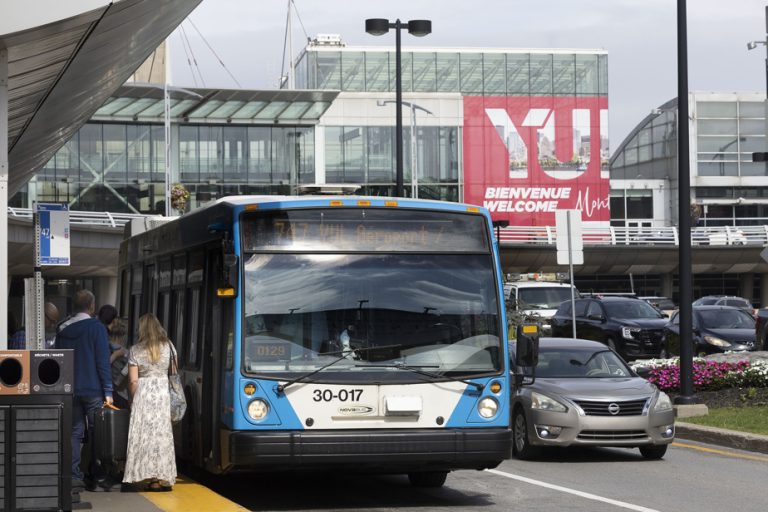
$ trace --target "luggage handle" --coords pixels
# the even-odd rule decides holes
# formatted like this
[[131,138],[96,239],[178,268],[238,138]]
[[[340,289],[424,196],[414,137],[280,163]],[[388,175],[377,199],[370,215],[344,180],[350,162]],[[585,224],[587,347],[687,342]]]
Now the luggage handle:
[[121,409],[112,404],[108,403],[105,401],[103,404],[103,408],[108,409],[114,410],[116,411]]

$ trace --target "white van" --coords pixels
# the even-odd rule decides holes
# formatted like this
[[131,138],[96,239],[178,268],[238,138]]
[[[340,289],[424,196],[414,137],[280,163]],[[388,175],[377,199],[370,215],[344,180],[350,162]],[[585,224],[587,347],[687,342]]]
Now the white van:
[[[571,291],[573,287],[575,299],[580,297],[578,290],[570,284],[553,281],[531,280],[518,280],[506,283],[504,287],[507,307],[510,311],[515,311],[527,316],[536,316],[547,319],[552,317],[562,302],[571,300]],[[543,335],[549,334],[549,323],[545,321],[542,326]]]

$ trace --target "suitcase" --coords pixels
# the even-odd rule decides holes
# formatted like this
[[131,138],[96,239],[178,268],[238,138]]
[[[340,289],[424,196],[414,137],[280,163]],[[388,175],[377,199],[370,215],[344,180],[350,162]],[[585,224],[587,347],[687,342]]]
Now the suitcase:
[[93,438],[91,440],[95,446],[95,453],[101,463],[105,465],[118,465],[126,460],[130,414],[130,409],[112,409],[104,407],[95,413]]

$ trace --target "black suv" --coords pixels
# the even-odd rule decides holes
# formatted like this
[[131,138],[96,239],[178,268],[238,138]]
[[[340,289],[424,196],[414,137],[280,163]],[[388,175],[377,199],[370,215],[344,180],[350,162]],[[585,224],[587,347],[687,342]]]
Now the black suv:
[[[575,300],[576,324],[576,334],[578,338],[601,341],[616,351],[626,360],[660,356],[664,348],[662,343],[664,328],[668,321],[665,315],[644,301],[635,298],[617,297],[595,297]],[[552,319],[552,335],[556,337],[572,337],[572,325],[571,302],[567,301],[562,303]]]

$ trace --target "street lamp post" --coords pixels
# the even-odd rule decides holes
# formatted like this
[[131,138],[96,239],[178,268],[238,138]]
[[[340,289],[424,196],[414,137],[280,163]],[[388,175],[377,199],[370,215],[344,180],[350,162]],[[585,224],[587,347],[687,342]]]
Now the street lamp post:
[[384,35],[391,29],[395,29],[396,39],[396,64],[395,68],[396,80],[396,191],[396,197],[403,197],[403,150],[402,137],[403,133],[402,118],[402,108],[401,57],[401,29],[406,28],[409,33],[417,37],[422,37],[431,33],[431,20],[411,20],[406,23],[401,22],[398,18],[393,24],[386,19],[374,18],[365,20],[365,28],[367,33],[376,36]]
[[[766,39],[761,41],[751,41],[747,43],[748,50],[756,49],[758,45],[764,45],[766,48],[765,71],[766,75],[766,91],[765,116],[766,135],[768,136],[768,6],[765,7],[766,17]],[[765,162],[766,172],[768,175],[768,151],[767,152],[757,153],[753,153],[753,162]],[[768,137],[765,143],[767,144],[766,149],[768,150]]]
[[[401,101],[402,106],[408,107],[410,110],[411,128],[411,197],[416,198],[417,196],[417,171],[418,163],[416,127],[417,129],[416,116],[416,111],[420,110],[429,115],[434,115],[431,111],[412,102]],[[390,100],[380,100],[376,102],[379,107],[397,102]]]

